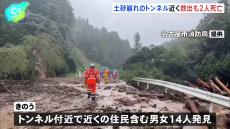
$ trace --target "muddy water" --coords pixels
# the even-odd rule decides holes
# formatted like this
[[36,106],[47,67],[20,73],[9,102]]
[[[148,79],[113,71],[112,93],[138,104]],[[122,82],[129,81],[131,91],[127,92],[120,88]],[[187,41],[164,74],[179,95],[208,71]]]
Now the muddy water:
[[2,108],[0,111],[0,129],[13,129],[14,128],[13,124],[14,126],[13,119],[13,114],[5,111],[9,111],[14,107],[9,108],[11,107],[4,107],[6,108]]
[[[57,85],[43,84],[44,89],[42,88],[37,91],[39,92],[31,92],[31,98],[22,99],[19,101],[31,101],[36,102],[37,107],[37,111],[42,112],[48,112],[46,111],[53,112],[58,111],[75,108],[84,108],[91,104],[91,100],[87,99],[85,94],[86,90],[83,86],[83,84],[73,84],[62,82]],[[119,110],[129,110],[135,112],[140,110],[144,112],[157,112],[163,108],[167,106],[167,110],[163,110],[163,112],[185,112],[187,111],[184,107],[183,103],[174,102],[170,100],[162,101],[155,99],[151,99],[144,97],[142,98],[149,101],[141,101],[130,106],[124,106],[117,100],[122,99],[127,99],[131,101],[134,101],[140,98],[134,94],[128,94],[125,92],[119,92],[119,88],[116,86],[121,86],[129,87],[123,82],[115,84],[102,84],[100,89],[97,90],[97,103],[96,108],[109,107]],[[26,129],[25,127],[14,127],[13,118],[13,107],[11,102],[0,108],[0,129]],[[60,129],[91,129],[95,129],[92,127],[60,127]],[[0,94],[0,105],[2,101],[7,98]],[[52,129],[49,127],[39,127],[39,129]],[[34,129],[38,129],[38,127],[27,127],[27,129]],[[112,129],[112,127],[100,127],[103,129]],[[129,129],[129,127],[123,127],[119,129]],[[105,89],[110,86],[112,88]],[[80,94],[76,94],[76,92],[80,92]],[[29,92],[28,90],[23,92]],[[51,92],[55,91],[55,93]],[[3,93],[6,94],[8,93]]]

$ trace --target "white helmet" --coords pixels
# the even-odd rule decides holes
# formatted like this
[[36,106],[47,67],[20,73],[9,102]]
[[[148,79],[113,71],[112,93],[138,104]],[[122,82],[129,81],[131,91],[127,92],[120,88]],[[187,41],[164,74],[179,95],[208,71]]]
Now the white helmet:
[[92,63],[91,62],[90,67],[95,67],[95,65],[96,64]]

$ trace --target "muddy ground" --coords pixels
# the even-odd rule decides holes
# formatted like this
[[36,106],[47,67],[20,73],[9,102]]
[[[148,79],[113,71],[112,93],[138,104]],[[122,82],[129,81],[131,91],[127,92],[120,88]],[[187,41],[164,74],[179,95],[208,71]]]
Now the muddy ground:
[[[149,92],[145,91],[141,91],[133,87],[128,85],[124,82],[120,81],[115,83],[109,84],[101,84],[101,88],[97,90],[96,103],[92,103],[91,99],[87,99],[86,90],[83,84],[81,84],[79,80],[75,80],[70,78],[56,78],[43,81],[37,81],[33,82],[27,81],[5,81],[1,83],[8,89],[1,88],[0,93],[0,129],[114,129],[118,127],[56,127],[15,127],[13,121],[13,103],[17,101],[29,101],[36,102],[36,112],[58,112],[71,109],[71,110],[67,112],[107,112],[111,111],[142,112],[189,112],[184,103],[180,102],[173,101],[166,97],[158,96],[154,96],[155,92],[153,91]],[[146,129],[150,128],[155,129],[168,128],[166,127],[119,127],[121,129]],[[216,106],[214,110],[218,110],[218,114],[228,114],[230,111],[222,107]],[[190,128],[188,127],[167,127],[170,128]],[[222,124],[217,128],[223,128],[223,121]],[[204,107],[206,106],[204,102]],[[220,118],[227,119],[222,117]]]

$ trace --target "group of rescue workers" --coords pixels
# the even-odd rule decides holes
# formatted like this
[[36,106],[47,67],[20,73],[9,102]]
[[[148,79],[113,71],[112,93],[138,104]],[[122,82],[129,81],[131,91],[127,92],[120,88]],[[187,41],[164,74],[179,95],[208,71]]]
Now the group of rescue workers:
[[116,70],[111,70],[111,71],[107,68],[102,69],[99,71],[96,67],[95,69],[95,64],[91,63],[89,68],[85,70],[84,75],[86,88],[87,88],[88,99],[92,98],[92,101],[95,101],[96,99],[96,91],[97,83],[100,89],[100,78],[104,78],[104,82],[107,84],[109,83],[109,79],[118,80],[118,71]]
[[107,68],[102,68],[100,71],[100,77],[103,78],[104,78],[105,85],[106,84],[108,84],[110,80],[117,81],[118,79],[118,70],[112,69],[114,70],[110,70]]

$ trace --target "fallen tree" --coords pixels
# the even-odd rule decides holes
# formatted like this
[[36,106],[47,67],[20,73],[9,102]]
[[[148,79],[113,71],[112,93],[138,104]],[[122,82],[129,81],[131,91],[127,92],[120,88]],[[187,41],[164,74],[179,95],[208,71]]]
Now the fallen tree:
[[215,81],[218,85],[219,86],[226,92],[230,95],[230,90],[221,82],[217,76],[214,78]]

